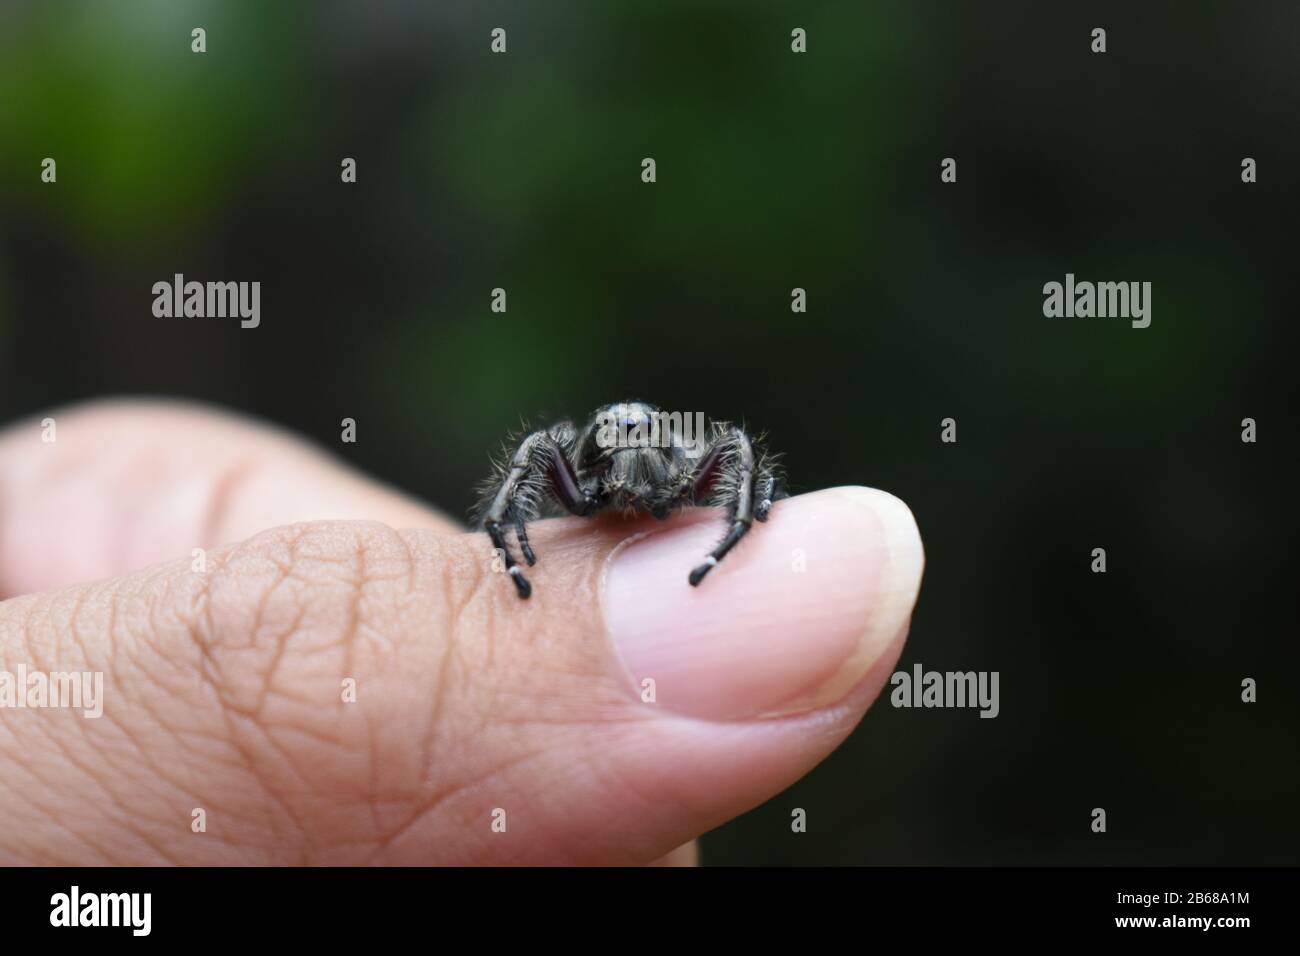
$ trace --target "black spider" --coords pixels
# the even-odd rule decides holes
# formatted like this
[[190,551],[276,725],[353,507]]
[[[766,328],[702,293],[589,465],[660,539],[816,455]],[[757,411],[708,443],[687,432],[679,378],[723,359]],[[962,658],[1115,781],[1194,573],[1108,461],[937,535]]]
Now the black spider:
[[510,551],[503,529],[513,524],[521,553],[530,566],[537,562],[526,533],[526,523],[552,512],[588,516],[612,507],[629,514],[647,512],[662,520],[677,508],[690,505],[718,505],[726,508],[730,529],[701,565],[690,572],[688,582],[694,587],[745,535],[754,520],[767,521],[773,502],[787,496],[779,486],[775,460],[740,428],[724,423],[706,422],[702,415],[667,414],[643,402],[626,402],[600,407],[580,431],[567,421],[524,436],[495,467],[494,475],[481,487],[482,497],[476,509],[480,527],[488,533],[522,599],[530,596],[532,589]]

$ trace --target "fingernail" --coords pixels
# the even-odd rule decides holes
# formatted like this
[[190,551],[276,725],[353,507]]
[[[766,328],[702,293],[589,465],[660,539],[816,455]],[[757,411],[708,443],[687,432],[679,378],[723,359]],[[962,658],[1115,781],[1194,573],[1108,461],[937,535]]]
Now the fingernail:
[[919,587],[924,561],[918,530],[909,509],[892,494],[848,486],[779,501],[767,523],[758,525],[694,588],[686,580],[724,533],[721,520],[692,523],[625,541],[611,555],[605,574],[603,598],[606,623],[635,692],[647,704],[685,715],[716,720],[741,720],[803,712],[836,702],[855,686],[908,624]]

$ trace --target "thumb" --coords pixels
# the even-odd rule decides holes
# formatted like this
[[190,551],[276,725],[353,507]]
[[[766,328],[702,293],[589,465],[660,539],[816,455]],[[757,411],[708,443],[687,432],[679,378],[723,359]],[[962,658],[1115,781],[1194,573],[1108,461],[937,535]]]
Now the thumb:
[[[919,583],[923,559],[914,521],[897,498],[859,489],[840,489],[788,500],[697,590],[684,577],[717,531],[704,512],[651,526],[569,520],[536,525],[533,599],[520,602],[505,575],[494,574],[487,537],[344,521],[287,526],[211,553],[200,570],[183,561],[95,584],[0,603],[0,656],[5,670],[101,672],[103,721],[53,708],[0,709],[0,752],[10,779],[0,798],[11,857],[42,861],[82,859],[91,847],[105,862],[310,863],[638,863],[650,861],[785,788],[841,742],[879,690],[898,655]],[[204,809],[205,830],[192,827],[195,809]]]
[[[506,760],[531,753],[515,788],[487,787],[510,816],[510,830],[498,841],[516,860],[539,861],[556,852],[588,862],[640,862],[728,820],[788,787],[834,749],[854,727],[884,684],[898,658],[918,592],[924,560],[916,524],[905,504],[885,492],[841,487],[784,501],[698,589],[687,585],[687,573],[713,545],[720,531],[716,514],[700,510],[664,523],[592,523],[574,520],[541,523],[531,537],[540,562],[531,571],[533,597],[520,602],[503,574],[476,585],[493,611],[464,620],[457,641],[482,648],[474,698],[493,702],[473,709],[510,728],[500,743]],[[465,811],[485,812],[487,790],[466,797]]]

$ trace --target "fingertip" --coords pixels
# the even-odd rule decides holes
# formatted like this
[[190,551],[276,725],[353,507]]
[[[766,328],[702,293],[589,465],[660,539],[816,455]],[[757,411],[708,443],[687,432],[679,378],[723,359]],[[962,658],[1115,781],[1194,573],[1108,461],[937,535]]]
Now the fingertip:
[[686,588],[681,585],[680,571],[719,533],[713,523],[694,523],[644,535],[620,545],[610,559],[605,577],[604,610],[611,637],[635,686],[653,678],[660,702],[669,710],[716,720],[740,720],[801,712],[830,704],[844,696],[869,670],[909,621],[924,561],[916,524],[905,504],[891,494],[864,488],[838,488],[784,500],[766,525],[751,532],[723,562],[696,567],[687,580],[695,586],[710,570],[709,587]]

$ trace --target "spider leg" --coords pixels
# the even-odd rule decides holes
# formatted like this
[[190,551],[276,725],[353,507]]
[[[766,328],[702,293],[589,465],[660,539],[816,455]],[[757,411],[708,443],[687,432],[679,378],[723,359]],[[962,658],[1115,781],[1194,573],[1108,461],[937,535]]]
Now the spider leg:
[[550,437],[544,430],[525,436],[515,451],[482,517],[482,527],[488,534],[494,547],[502,555],[506,571],[510,575],[521,598],[531,596],[531,586],[512,554],[502,526],[513,519],[524,557],[531,564],[536,561],[523,526],[527,519],[536,515],[541,481],[539,448]]
[[580,482],[572,464],[561,448],[557,447],[553,449],[547,469],[547,476],[552,494],[569,513],[581,517],[589,516],[600,506],[592,486],[584,487]]
[[761,522],[767,522],[774,501],[788,496],[780,490],[775,476],[769,472],[760,481],[756,482],[756,502],[754,512],[755,519]]
[[767,458],[756,458],[753,443],[741,429],[728,427],[704,458],[697,470],[691,492],[697,500],[706,497],[726,506],[730,522],[727,533],[701,564],[691,571],[688,579],[691,586],[698,586],[703,579],[749,531],[754,520],[767,521],[775,497],[780,497],[773,469]]
[[520,516],[516,516],[515,523],[515,527],[517,540],[524,558],[530,567],[536,563],[536,557],[530,545],[527,534],[524,519]]
[[692,500],[701,501],[708,497],[720,473],[720,468],[724,454],[728,449],[727,443],[719,442],[713,445],[696,470],[693,481],[685,488]]
[[511,551],[503,529],[504,525],[513,524],[523,557],[530,566],[536,563],[536,556],[528,540],[526,522],[540,516],[543,495],[549,491],[570,513],[586,515],[596,506],[595,495],[582,488],[564,450],[572,442],[573,430],[569,423],[561,423],[550,430],[533,432],[520,442],[482,511],[482,526],[503,557],[505,567],[522,599],[531,596],[532,588]]
[[531,585],[524,576],[521,570],[511,554],[507,543],[501,529],[500,521],[488,518],[484,522],[484,527],[489,535],[494,547],[503,555],[506,571],[510,574],[518,592],[521,598],[528,598],[531,594]]
[[704,501],[708,497],[719,474],[719,468],[726,446],[721,443],[714,443],[699,464],[684,468],[675,469],[665,486],[649,496],[650,512],[657,520],[665,520],[679,507],[685,504]]

